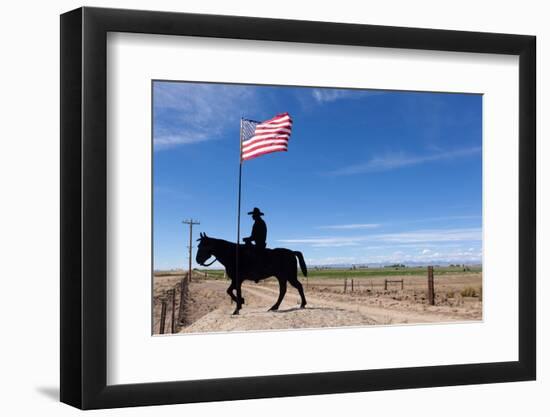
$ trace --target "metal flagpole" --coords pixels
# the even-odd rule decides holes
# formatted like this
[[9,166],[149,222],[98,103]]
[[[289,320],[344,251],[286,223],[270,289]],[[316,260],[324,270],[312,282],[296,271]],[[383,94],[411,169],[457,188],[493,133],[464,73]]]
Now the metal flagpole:
[[[240,227],[241,205],[241,193],[242,171],[242,146],[243,118],[241,118],[240,123],[239,151],[239,169],[238,192],[238,198],[237,221],[237,229],[236,262],[236,266],[235,271],[236,275],[235,282],[236,282],[237,298],[239,301],[241,298],[241,292],[239,270],[239,257],[240,235]],[[237,302],[237,307],[239,304]]]

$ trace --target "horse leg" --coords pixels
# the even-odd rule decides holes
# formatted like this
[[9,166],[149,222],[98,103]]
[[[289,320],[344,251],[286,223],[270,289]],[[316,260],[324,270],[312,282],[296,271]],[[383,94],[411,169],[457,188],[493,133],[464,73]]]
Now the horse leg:
[[[235,296],[233,291],[234,291],[236,287],[233,282],[232,282],[230,286],[228,288],[226,292],[231,298],[231,303],[236,302],[237,302],[237,297]],[[245,302],[244,298],[241,297],[241,304],[245,304]]]
[[301,308],[305,308],[306,304],[307,304],[302,284],[299,282],[297,278],[292,278],[294,279],[289,279],[290,284],[295,287],[298,291],[300,295],[301,299]]
[[277,311],[286,293],[287,286],[287,282],[285,278],[285,280],[279,279],[279,296],[276,303],[268,310],[271,311]]
[[238,315],[243,303],[244,303],[244,300],[241,295],[241,284],[242,284],[241,280],[237,279],[236,288],[237,295],[236,298],[236,308],[233,313],[233,315]]
[[231,284],[228,288],[226,292],[231,298],[231,303],[238,301],[234,294],[233,291],[235,288],[235,287],[233,280]]

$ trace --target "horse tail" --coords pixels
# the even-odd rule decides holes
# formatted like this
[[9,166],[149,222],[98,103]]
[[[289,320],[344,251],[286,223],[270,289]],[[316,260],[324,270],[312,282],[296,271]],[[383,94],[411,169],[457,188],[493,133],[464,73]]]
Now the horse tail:
[[301,252],[297,251],[293,251],[294,254],[298,259],[301,271],[302,271],[303,275],[307,277],[307,269],[305,261]]

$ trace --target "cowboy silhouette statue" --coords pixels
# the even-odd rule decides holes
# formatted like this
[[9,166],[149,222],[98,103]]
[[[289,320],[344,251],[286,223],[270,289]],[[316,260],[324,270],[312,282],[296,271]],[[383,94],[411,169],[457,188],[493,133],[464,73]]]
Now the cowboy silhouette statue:
[[[240,244],[237,252],[237,244],[228,241],[212,238],[201,232],[196,258],[197,263],[203,266],[208,266],[217,260],[225,267],[227,275],[232,281],[226,292],[236,304],[236,308],[233,314],[238,315],[245,301],[241,294],[241,285],[244,280],[250,280],[257,283],[261,280],[271,277],[277,278],[279,285],[279,295],[277,301],[268,311],[277,311],[285,295],[288,282],[298,290],[301,298],[300,308],[304,308],[307,304],[302,284],[298,281],[297,270],[297,259],[303,275],[307,277],[307,268],[302,253],[284,248],[278,248],[272,249],[266,248],[267,226],[261,216],[265,215],[256,207],[249,213],[254,221],[251,236],[243,238],[244,245]],[[207,265],[206,261],[212,257],[216,258]]]
[[246,243],[244,244],[250,245],[253,241],[257,249],[266,249],[267,227],[265,221],[260,217],[264,215],[256,206],[251,212],[248,212],[248,215],[252,215],[254,222],[251,235],[242,239]]

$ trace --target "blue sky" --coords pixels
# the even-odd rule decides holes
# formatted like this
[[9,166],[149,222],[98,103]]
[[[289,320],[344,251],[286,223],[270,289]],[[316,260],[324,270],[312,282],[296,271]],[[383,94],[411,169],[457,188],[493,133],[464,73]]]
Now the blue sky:
[[241,236],[249,235],[253,220],[245,214],[257,205],[264,213],[268,228],[268,246],[301,250],[309,265],[381,263],[481,263],[482,161],[482,95],[290,87],[256,86],[155,81],[153,85],[153,143],[154,269],[181,268],[187,263],[188,228],[180,222],[190,216],[202,222],[193,231],[233,241],[236,237],[236,224],[240,117],[266,121],[277,113],[290,112],[294,122],[288,151],[269,154],[243,163],[243,179]]

